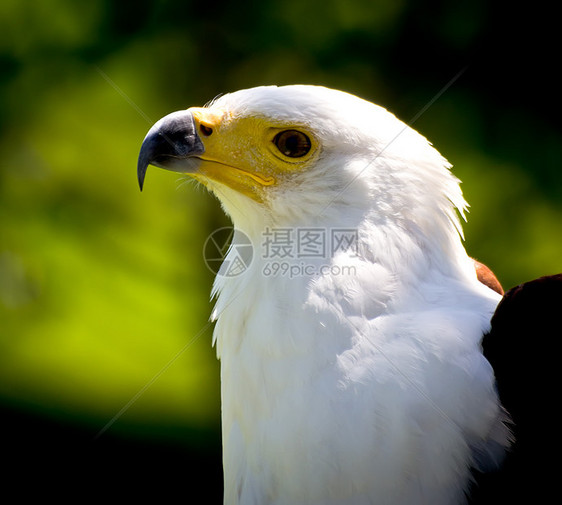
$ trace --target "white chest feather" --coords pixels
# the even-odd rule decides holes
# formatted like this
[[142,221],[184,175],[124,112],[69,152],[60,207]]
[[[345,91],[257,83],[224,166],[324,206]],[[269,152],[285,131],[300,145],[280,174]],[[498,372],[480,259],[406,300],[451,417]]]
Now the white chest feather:
[[493,296],[482,295],[477,286],[440,288],[428,285],[410,289],[407,304],[401,294],[403,287],[380,265],[356,259],[352,276],[325,275],[316,277],[264,277],[257,264],[241,279],[232,279],[223,287],[217,307],[217,347],[221,360],[225,501],[226,505],[367,504],[453,504],[461,503],[475,446],[485,446],[493,436],[501,444],[504,433],[494,434],[501,411],[494,391],[492,370],[480,352],[479,342],[497,302]]

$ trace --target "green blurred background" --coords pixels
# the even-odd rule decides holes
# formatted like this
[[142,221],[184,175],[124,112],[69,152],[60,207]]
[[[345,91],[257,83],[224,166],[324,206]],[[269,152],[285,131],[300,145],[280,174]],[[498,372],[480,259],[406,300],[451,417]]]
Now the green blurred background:
[[[559,55],[560,44],[551,12],[518,13],[513,5],[477,0],[416,2],[404,0],[311,0],[207,2],[167,0],[126,2],[54,0],[2,0],[0,14],[0,406],[15,482],[44,478],[46,488],[59,495],[73,482],[81,482],[88,493],[112,488],[134,498],[155,489],[160,493],[206,491],[209,503],[220,501],[219,371],[211,341],[209,294],[213,276],[203,265],[202,246],[209,232],[228,223],[214,198],[168,172],[150,169],[142,195],[136,182],[136,157],[150,124],[171,111],[203,104],[220,93],[263,84],[314,83],[342,89],[381,104],[423,133],[452,162],[471,208],[465,231],[467,251],[492,267],[505,287],[562,270],[562,198]],[[442,94],[438,93],[457,75],[458,79]]]

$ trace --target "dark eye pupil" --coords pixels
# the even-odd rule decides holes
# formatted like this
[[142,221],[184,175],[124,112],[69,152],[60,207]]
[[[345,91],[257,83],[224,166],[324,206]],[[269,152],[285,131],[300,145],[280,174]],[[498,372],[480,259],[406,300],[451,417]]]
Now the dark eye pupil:
[[275,144],[281,153],[288,157],[297,158],[305,155],[311,150],[311,143],[309,138],[304,133],[294,130],[287,130],[277,134],[274,139]]

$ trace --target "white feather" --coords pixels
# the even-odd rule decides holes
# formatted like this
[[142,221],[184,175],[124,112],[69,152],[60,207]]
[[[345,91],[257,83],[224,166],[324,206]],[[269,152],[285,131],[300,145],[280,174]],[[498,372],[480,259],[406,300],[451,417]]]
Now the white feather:
[[[470,479],[474,448],[484,455],[486,444],[506,446],[508,437],[494,385],[493,371],[481,353],[480,342],[500,297],[477,281],[473,266],[462,245],[457,210],[462,215],[466,207],[457,179],[449,172],[449,165],[425,139],[382,108],[344,93],[312,86],[260,87],[220,97],[211,106],[227,108],[233,116],[264,116],[308,126],[321,141],[322,154],[314,169],[296,174],[285,186],[273,189],[266,205],[257,203],[222,185],[213,187],[236,226],[251,238],[255,251],[252,264],[242,276],[216,278],[215,337],[221,364],[225,497],[226,505],[366,505],[440,505],[461,503]],[[358,230],[359,248],[314,261],[314,275],[264,276],[263,233],[267,227],[304,227],[345,228]],[[340,274],[343,266],[353,267],[347,275]]]

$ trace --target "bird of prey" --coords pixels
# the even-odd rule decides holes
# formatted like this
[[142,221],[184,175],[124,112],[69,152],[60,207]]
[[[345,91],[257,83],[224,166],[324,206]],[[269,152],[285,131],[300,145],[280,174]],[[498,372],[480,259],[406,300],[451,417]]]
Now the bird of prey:
[[[493,368],[483,353],[482,342],[504,292],[491,271],[468,256],[463,246],[460,220],[467,205],[449,164],[425,138],[383,108],[350,94],[314,85],[262,86],[223,95],[207,105],[168,114],[150,129],[141,147],[137,174],[142,188],[148,164],[189,175],[216,195],[238,234],[247,237],[254,254],[234,276],[219,272],[215,280],[214,341],[221,364],[221,377],[224,496],[225,505],[456,505],[466,502],[475,472],[488,472],[500,466],[511,443],[510,416],[499,400]],[[239,252],[232,246],[224,262],[233,261]]]

